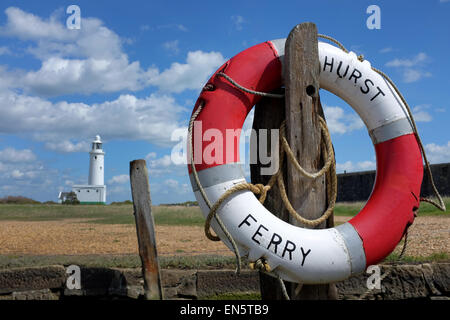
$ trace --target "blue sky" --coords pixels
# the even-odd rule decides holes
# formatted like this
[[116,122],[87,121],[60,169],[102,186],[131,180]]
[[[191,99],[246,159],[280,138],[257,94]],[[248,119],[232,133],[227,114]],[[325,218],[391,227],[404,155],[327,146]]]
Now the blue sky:
[[[154,204],[194,200],[185,165],[175,165],[170,158],[172,147],[178,143],[171,140],[172,133],[185,131],[192,108],[202,86],[213,72],[226,60],[248,47],[268,40],[286,37],[295,24],[308,21],[316,22],[320,33],[331,35],[387,73],[399,87],[413,109],[422,139],[432,163],[450,162],[449,108],[450,34],[450,0],[408,1],[245,1],[131,1],[33,1],[3,0],[0,5],[0,197],[8,195],[24,195],[41,201],[56,200],[59,190],[70,190],[72,184],[87,184],[89,143],[97,133],[103,137],[105,152],[105,180],[108,190],[107,202],[131,199],[128,176],[130,160],[146,158],[150,172],[152,200]],[[373,169],[375,165],[373,148],[365,128],[354,112],[340,99],[322,90],[321,97],[336,150],[338,171],[355,171]],[[77,4],[81,10],[81,27],[78,31],[66,28],[67,6]],[[381,11],[381,28],[369,30],[366,25],[367,6],[377,4]]]

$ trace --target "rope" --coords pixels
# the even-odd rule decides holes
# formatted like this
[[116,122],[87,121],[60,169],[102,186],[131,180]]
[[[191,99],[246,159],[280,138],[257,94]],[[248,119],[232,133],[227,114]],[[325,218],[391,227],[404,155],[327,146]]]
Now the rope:
[[289,145],[285,137],[285,122],[284,120],[280,128],[282,146],[288,157],[288,158],[297,170],[306,178],[315,179],[322,176],[326,172],[328,171],[333,161],[333,149],[331,139],[325,122],[323,118],[319,116],[318,118],[321,127],[321,131],[325,141],[326,145],[327,152],[330,156],[326,158],[326,162],[324,166],[323,166],[321,170],[315,173],[310,173],[303,169],[298,162]]
[[285,138],[285,122],[282,123],[280,130],[280,139],[282,142],[282,147],[288,156],[288,159],[293,163],[295,168],[306,178],[315,179],[323,175],[331,168],[333,172],[331,184],[331,193],[330,202],[326,211],[319,218],[310,220],[303,217],[294,209],[287,195],[283,179],[283,167],[284,153],[280,151],[280,162],[278,170],[276,174],[272,176],[267,185],[246,183],[237,184],[222,194],[215,204],[211,207],[205,223],[205,234],[210,240],[217,241],[221,239],[211,234],[210,227],[211,219],[217,215],[217,211],[221,204],[233,194],[240,191],[248,190],[261,195],[259,200],[263,205],[266,198],[267,193],[272,187],[276,181],[278,184],[282,200],[286,208],[293,218],[310,227],[314,227],[327,220],[333,211],[337,195],[337,180],[335,171],[334,156],[330,135],[325,122],[320,116],[319,118],[322,134],[326,145],[322,148],[327,159],[324,166],[317,173],[310,173],[303,169],[296,159]]
[[207,238],[213,241],[220,241],[220,238],[216,236],[211,234],[210,227],[211,221],[213,217],[217,217],[217,210],[225,200],[233,194],[237,192],[247,190],[251,191],[256,194],[261,194],[260,201],[262,204],[266,197],[267,192],[270,188],[270,186],[265,186],[261,184],[254,185],[250,183],[242,183],[236,185],[225,192],[216,202],[211,208],[210,206],[210,211],[206,219],[204,228],[205,230],[205,234]]
[[282,162],[284,157],[284,153],[280,152],[280,163],[279,170],[276,175],[281,197],[284,204],[290,215],[300,222],[310,227],[314,227],[327,220],[332,213],[336,202],[337,192],[337,179],[335,167],[334,154],[331,138],[325,120],[319,116],[318,118],[320,123],[323,140],[322,141],[322,151],[326,160],[324,165],[317,173],[310,173],[303,169],[295,157],[285,137],[285,122],[282,123],[280,130],[280,138],[283,149],[290,161],[294,166],[305,178],[316,179],[322,176],[331,170],[330,179],[327,180],[327,189],[329,192],[328,196],[329,202],[328,207],[324,213],[318,219],[307,219],[301,216],[292,206],[288,198],[285,188],[282,171]]
[[249,265],[251,269],[255,269],[258,270],[263,273],[276,278],[279,282],[283,297],[286,299],[284,300],[290,300],[290,298],[287,292],[287,290],[283,280],[282,279],[278,274],[274,274],[271,270],[270,266],[267,264],[264,258],[260,258],[255,261],[256,262],[251,262]]
[[236,87],[240,89],[240,90],[250,94],[252,94],[264,97],[277,98],[284,98],[284,94],[277,94],[262,92],[252,90],[244,87],[239,84],[226,74],[222,72],[219,72],[215,75],[222,77],[226,79],[232,84]]
[[322,38],[330,41],[334,43],[342,50],[347,53],[349,52],[339,41],[329,36],[322,34],[318,34],[317,36],[318,38]]

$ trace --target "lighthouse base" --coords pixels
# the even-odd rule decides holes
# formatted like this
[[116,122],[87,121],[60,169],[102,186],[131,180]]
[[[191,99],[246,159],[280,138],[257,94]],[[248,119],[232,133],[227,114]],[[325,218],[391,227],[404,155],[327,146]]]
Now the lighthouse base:
[[77,198],[80,202],[80,204],[106,204],[106,185],[74,185],[71,190],[76,193]]

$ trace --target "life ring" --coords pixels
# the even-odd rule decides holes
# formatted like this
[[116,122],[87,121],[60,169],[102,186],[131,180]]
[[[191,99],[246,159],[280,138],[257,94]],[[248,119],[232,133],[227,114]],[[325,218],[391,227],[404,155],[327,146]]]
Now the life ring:
[[[413,210],[419,207],[419,198],[423,172],[422,155],[407,112],[404,105],[392,87],[384,78],[374,71],[367,60],[361,62],[353,52],[347,53],[327,43],[319,42],[320,78],[320,87],[333,93],[345,100],[361,117],[367,128],[375,148],[377,165],[376,181],[370,197],[363,209],[351,220],[334,228],[315,230],[296,227],[281,220],[269,212],[250,191],[241,191],[232,195],[220,206],[218,214],[237,244],[240,254],[253,261],[263,257],[272,270],[285,280],[309,284],[329,283],[342,280],[362,272],[369,266],[379,262],[392,252],[401,239],[406,229],[414,220]],[[222,148],[216,156],[222,161],[207,162],[202,158],[203,153],[211,142],[201,137],[210,129],[218,131],[225,137],[227,129],[241,129],[248,113],[259,100],[259,96],[241,91],[216,74],[221,71],[244,87],[263,92],[269,92],[282,86],[282,68],[284,57],[285,38],[259,44],[245,50],[223,64],[210,79],[195,105],[194,112],[201,104],[205,105],[195,120],[201,122],[201,128],[192,131],[192,148],[194,155],[199,152],[201,160],[196,157],[195,167],[201,184],[211,203],[216,202],[225,191],[237,184],[246,182],[239,163],[239,143],[234,143],[232,157],[226,154],[228,140],[224,139]],[[210,213],[192,174],[192,168],[188,165],[192,185],[196,198],[205,217]],[[232,247],[214,218],[211,226],[226,245]]]

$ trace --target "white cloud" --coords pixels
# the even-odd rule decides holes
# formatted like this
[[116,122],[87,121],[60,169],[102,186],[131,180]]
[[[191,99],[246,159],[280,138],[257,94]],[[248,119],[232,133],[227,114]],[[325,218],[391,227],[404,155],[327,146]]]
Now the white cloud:
[[180,24],[176,25],[176,26],[179,31],[188,32],[189,30],[187,27],[181,24]]
[[113,176],[109,181],[108,179],[108,184],[121,184],[128,183],[129,181],[129,175],[127,174],[121,174],[123,175],[119,175]]
[[386,66],[391,67],[412,67],[427,60],[429,58],[428,57],[425,53],[421,52],[411,59],[399,59],[397,58],[386,63]]
[[157,156],[156,152],[151,152],[147,154],[145,158],[148,159],[155,159]]
[[130,63],[124,54],[120,57],[112,60],[91,58],[85,59],[68,59],[57,57],[51,57],[42,62],[41,68],[37,71],[29,71],[22,79],[20,83],[26,91],[36,94],[47,96],[55,96],[78,93],[87,94],[102,92],[114,92],[122,90],[128,90],[135,91],[141,89],[145,86],[147,79],[152,72],[143,71],[140,67],[139,62]]
[[20,179],[22,185],[27,185],[38,181],[43,184],[44,177],[50,172],[42,164],[31,150],[27,149],[18,150],[11,147],[8,147],[0,151],[0,185],[4,185],[12,179],[19,181]]
[[150,152],[146,157],[147,162],[148,160],[149,175],[153,177],[163,176],[168,174],[182,176],[187,174],[187,168],[186,164],[182,163],[177,164],[173,162],[170,155],[165,155],[157,159],[155,152]]
[[427,144],[424,146],[429,162],[433,163],[437,163],[450,162],[450,140],[446,143],[448,144],[438,145],[434,143]]
[[69,140],[64,140],[62,141],[54,141],[45,143],[45,147],[50,150],[62,153],[81,152],[85,152],[89,150],[89,144],[85,141],[81,141],[77,143],[73,143]]
[[179,44],[179,40],[174,40],[172,41],[168,41],[163,43],[163,48],[169,52],[169,53],[173,55],[177,55],[180,51],[179,47],[178,46]]
[[104,26],[102,21],[95,18],[83,17],[82,29],[76,30],[70,30],[53,15],[49,19],[45,19],[17,8],[11,7],[5,10],[7,18],[6,24],[0,28],[0,34],[11,37],[29,41],[35,44],[28,47],[27,52],[42,61],[40,69],[28,72],[15,80],[16,86],[22,88],[27,92],[49,96],[53,96],[76,93],[90,94],[96,92],[112,92],[120,90],[138,90],[143,88],[152,70],[143,70],[138,62],[129,62],[127,56],[122,49],[122,40],[116,33]]
[[5,35],[16,36],[23,40],[38,39],[55,39],[64,40],[65,34],[63,28],[61,28],[62,24],[57,21],[55,15],[52,15],[48,20],[44,20],[32,14],[25,12],[19,8],[13,7],[8,7],[5,11],[7,18],[7,22],[5,26],[0,28],[0,33]]
[[165,189],[165,192],[169,193],[174,192],[174,193],[183,194],[187,193],[191,191],[190,186],[187,186],[189,185],[183,183],[183,184],[173,179],[166,179],[162,184]]
[[[0,28],[0,34],[29,41],[35,44],[28,47],[27,52],[42,61],[39,69],[25,72],[13,81],[14,87],[22,89],[26,92],[43,96],[57,96],[71,94],[89,94],[103,92],[116,92],[122,90],[136,91],[152,85],[167,92],[180,92],[187,89],[200,89],[209,75],[225,60],[219,52],[208,53],[200,51],[188,52],[186,63],[173,63],[170,68],[161,72],[157,67],[153,66],[146,69],[142,68],[139,61],[130,62],[122,47],[123,40],[114,32],[103,25],[102,21],[95,18],[83,17],[82,27],[78,30],[68,30],[55,16],[45,19],[17,8],[11,7],[5,10],[7,18],[6,24]],[[164,44],[166,48],[175,54],[179,52],[178,39]],[[186,27],[178,24],[174,25],[159,26],[159,28],[176,28],[183,31],[187,31]]]
[[11,176],[16,179],[22,178],[24,175],[24,173],[23,173],[19,170],[16,169],[12,171]]
[[0,161],[7,162],[15,163],[24,162],[31,162],[36,160],[36,156],[31,150],[27,149],[19,150],[9,147],[2,150],[0,150]]
[[419,105],[415,106],[412,110],[414,119],[416,122],[428,122],[432,121],[432,117],[428,111],[425,111],[431,107],[431,106],[427,104],[423,104],[425,105]]
[[118,185],[120,186],[114,186],[110,188],[108,188],[108,194],[122,194],[131,192],[129,186],[128,188]]
[[[187,53],[186,63],[173,63],[168,69],[160,71],[155,65],[143,71],[138,61],[130,63],[122,50],[120,37],[104,26],[99,19],[84,17],[81,30],[68,30],[54,14],[47,19],[42,18],[17,8],[9,8],[5,11],[7,18],[6,23],[0,27],[0,34],[32,42],[29,52],[42,61],[41,67],[37,70],[10,70],[0,66],[0,133],[15,134],[19,133],[27,135],[37,141],[44,142],[47,149],[60,152],[86,151],[89,147],[82,141],[99,133],[107,139],[118,139],[145,140],[164,146],[173,144],[170,138],[173,131],[181,126],[176,119],[186,109],[176,103],[174,98],[167,94],[153,94],[139,98],[130,94],[123,94],[113,100],[90,104],[73,102],[47,100],[42,96],[55,96],[76,93],[111,92],[125,89],[136,90],[152,85],[166,92],[179,93],[185,90],[199,90],[204,84],[211,73],[225,60],[220,53],[196,51]],[[187,30],[183,25],[177,25],[179,30]]]
[[337,133],[342,134],[363,128],[364,128],[364,122],[360,119],[358,115],[354,114],[346,114],[342,108],[338,107],[328,106],[324,106],[324,111],[328,127],[331,133]]
[[177,115],[184,109],[175,102],[174,98],[164,95],[152,94],[148,97],[138,98],[132,95],[122,95],[114,100],[90,105],[82,103],[70,103],[63,101],[54,103],[37,97],[21,95],[11,91],[0,93],[0,133],[25,134],[31,135],[34,140],[45,142],[47,148],[64,152],[70,152],[86,150],[82,141],[99,134],[108,140],[114,139],[146,140],[156,144],[165,146],[173,144],[170,140],[172,131],[178,128]]
[[48,163],[39,159],[33,152],[27,149],[18,150],[11,147],[6,147],[0,151],[0,197],[11,195],[20,195],[30,197],[42,201],[50,199],[56,200],[58,192],[65,189],[64,186],[70,186],[72,182],[68,176],[60,173],[57,169],[47,167]]
[[179,187],[179,185],[178,181],[177,181],[173,179],[168,179],[163,182],[164,185],[170,188],[175,189]]
[[156,31],[166,29],[168,29],[177,31],[188,32],[189,30],[185,25],[181,24],[168,24],[153,26],[153,27],[147,24],[145,24],[140,26],[140,30],[143,31]]
[[393,51],[393,48],[391,47],[386,47],[378,51],[383,54],[385,53],[388,53]]
[[417,54],[417,55],[410,59],[399,59],[397,58],[386,63],[386,67],[392,67],[400,69],[403,75],[403,81],[407,83],[415,82],[425,77],[430,77],[432,76],[431,72],[427,71],[423,69],[424,65],[430,60],[426,53],[421,52]]
[[7,36],[35,42],[35,46],[29,47],[28,51],[33,54],[38,58],[44,60],[50,56],[65,56],[83,58],[89,57],[99,59],[111,59],[119,57],[123,54],[121,44],[121,38],[115,33],[104,26],[102,21],[96,18],[83,17],[82,27],[78,30],[70,30],[62,23],[57,15],[58,11],[54,12],[49,19],[44,19],[33,14],[14,7],[10,7],[5,10],[7,18],[6,24],[0,28],[0,34]]
[[173,63],[169,68],[160,73],[158,69],[153,69],[150,77],[148,83],[157,87],[164,92],[179,93],[185,90],[197,90],[201,89],[209,77],[225,60],[221,53],[217,52],[211,52],[195,51],[193,52],[188,52],[186,63],[182,64],[177,62]]
[[186,32],[189,31],[187,27],[182,24],[163,24],[165,25],[160,25],[156,26],[156,30],[166,29],[170,29],[178,31]]
[[148,155],[147,156],[149,160],[150,158],[149,165],[150,168],[167,167],[171,166],[173,164],[169,155],[164,155],[163,157],[152,160],[153,154],[155,153],[151,153]]
[[243,29],[243,25],[246,21],[245,20],[242,16],[238,15],[233,15],[232,17],[231,15],[231,20],[234,27],[237,31],[241,31]]
[[405,69],[403,75],[403,81],[407,83],[410,83],[415,82],[421,79],[422,78],[427,78],[432,76],[431,72],[417,70],[415,69]]
[[337,163],[336,166],[336,170],[338,173],[347,172],[367,171],[376,169],[376,162],[372,161],[367,161],[357,162],[355,163],[351,161],[347,161],[344,163]]
[[16,70],[12,70],[5,65],[0,65],[0,95],[3,90],[17,86],[17,83],[21,77],[25,74],[21,71]]
[[0,49],[0,56],[3,55],[8,55],[12,54],[12,53],[9,48],[5,46],[1,46]]

